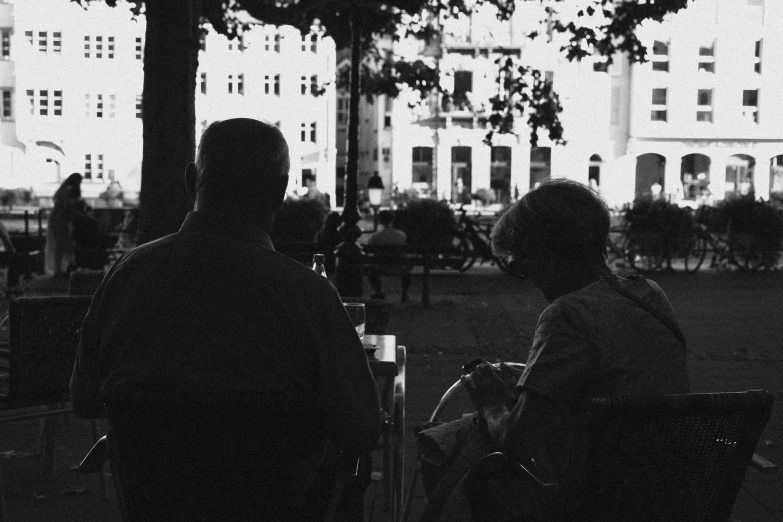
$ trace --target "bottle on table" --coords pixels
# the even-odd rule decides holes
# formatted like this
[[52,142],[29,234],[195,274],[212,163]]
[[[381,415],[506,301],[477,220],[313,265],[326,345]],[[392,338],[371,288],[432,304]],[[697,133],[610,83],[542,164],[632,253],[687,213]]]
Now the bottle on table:
[[314,254],[313,261],[312,270],[323,277],[328,278],[325,267],[325,258],[324,254]]

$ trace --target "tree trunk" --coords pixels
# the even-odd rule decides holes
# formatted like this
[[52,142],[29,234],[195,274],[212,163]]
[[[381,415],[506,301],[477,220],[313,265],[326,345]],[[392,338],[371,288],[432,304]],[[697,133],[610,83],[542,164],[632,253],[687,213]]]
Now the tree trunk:
[[357,179],[358,175],[358,137],[359,115],[359,83],[361,64],[361,41],[364,23],[364,4],[360,2],[354,5],[351,15],[351,41],[352,45],[351,64],[348,139],[348,150],[345,195],[345,203],[340,230],[341,242],[336,253],[336,263],[335,284],[342,297],[362,297],[363,276],[362,274],[363,252],[356,242],[363,232],[357,225],[360,218],[357,207],[358,193]]
[[199,45],[199,21],[201,10],[201,0],[146,0],[146,37],[144,62],[143,111],[143,152],[139,218],[139,242],[144,243],[177,231],[191,206],[184,184],[185,166],[195,158],[195,92]]

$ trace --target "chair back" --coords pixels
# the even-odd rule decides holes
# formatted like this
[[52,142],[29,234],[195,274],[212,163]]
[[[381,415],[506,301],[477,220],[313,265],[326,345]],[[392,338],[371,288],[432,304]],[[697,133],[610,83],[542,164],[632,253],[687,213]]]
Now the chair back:
[[11,300],[9,304],[9,387],[6,403],[9,408],[44,405],[68,399],[69,385],[78,346],[82,322],[90,306],[91,296],[43,296],[39,297],[22,297]]
[[[115,386],[106,404],[107,417],[111,430],[109,438],[109,457],[124,520],[310,520],[306,510],[323,508],[312,504],[319,491],[313,482],[324,447],[313,434],[312,404],[304,404],[297,393],[234,396],[185,391],[185,387],[173,383],[164,389],[152,387]],[[323,503],[329,498],[324,492]]]
[[365,329],[365,334],[384,335],[388,333],[387,329],[388,323],[390,319],[392,307],[392,303],[378,299],[358,298],[352,297],[342,297],[343,303],[361,303],[365,304],[365,312],[366,316]]
[[580,519],[597,522],[623,520],[646,521],[726,521],[729,517],[757,443],[770,416],[774,397],[763,389],[744,392],[598,398],[592,400],[589,411],[589,455],[588,476],[592,478]]
[[68,283],[68,295],[92,295],[96,292],[102,281],[105,274],[103,270],[87,269],[73,271],[70,275]]

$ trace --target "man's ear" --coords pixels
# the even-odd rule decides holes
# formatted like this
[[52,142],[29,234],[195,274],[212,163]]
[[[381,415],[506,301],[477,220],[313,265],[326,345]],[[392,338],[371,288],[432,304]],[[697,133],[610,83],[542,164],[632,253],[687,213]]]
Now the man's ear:
[[197,190],[196,186],[197,174],[197,168],[195,163],[189,163],[186,168],[185,173],[185,180],[186,190],[189,197],[191,203],[194,203],[195,201]]
[[273,212],[277,212],[281,206],[284,199],[289,180],[289,176],[287,175],[274,177],[274,180],[272,189],[273,193],[272,194]]

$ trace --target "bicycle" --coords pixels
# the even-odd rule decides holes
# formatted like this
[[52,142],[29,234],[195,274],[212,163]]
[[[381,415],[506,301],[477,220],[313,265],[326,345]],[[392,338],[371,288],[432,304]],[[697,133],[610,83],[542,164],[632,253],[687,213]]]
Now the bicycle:
[[492,253],[491,244],[491,232],[495,222],[483,224],[468,216],[467,211],[464,206],[460,206],[459,211],[460,214],[457,223],[457,234],[461,245],[461,249],[465,254],[462,265],[458,268],[461,273],[470,269],[478,260],[481,264],[489,262],[497,266],[500,270],[505,272],[508,264],[506,260],[498,258]]
[[711,229],[703,223],[698,224],[698,240],[693,246],[690,254],[696,265],[694,271],[700,267],[706,257],[707,251],[711,250],[713,254],[710,263],[710,268],[732,266],[744,271],[755,271],[766,265],[765,256],[760,244],[760,239],[757,234],[749,232],[740,232],[732,231],[730,219],[725,231]]

